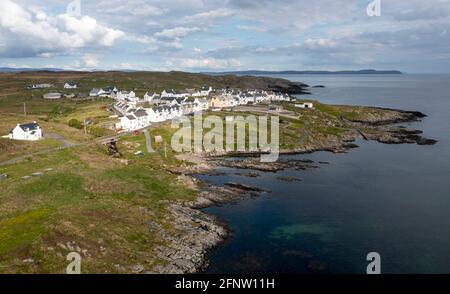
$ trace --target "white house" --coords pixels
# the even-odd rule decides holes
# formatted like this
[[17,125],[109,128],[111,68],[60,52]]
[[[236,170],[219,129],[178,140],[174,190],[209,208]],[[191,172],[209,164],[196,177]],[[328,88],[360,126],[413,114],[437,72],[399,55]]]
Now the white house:
[[302,103],[298,104],[295,104],[295,107],[305,109],[309,109],[314,108],[314,107],[313,103]]
[[118,130],[129,131],[133,131],[139,129],[138,125],[138,121],[136,117],[134,115],[130,114],[128,115],[126,115],[120,118],[120,122],[116,125],[116,127]]
[[118,93],[117,91],[116,98],[118,100],[127,99],[134,100],[136,97],[136,95],[134,91],[119,91]]
[[243,98],[245,102],[244,104],[252,104],[256,102],[255,98],[252,94],[248,93],[244,93],[243,96]]
[[159,104],[170,106],[181,105],[181,103],[185,101],[186,100],[182,98],[168,97],[161,97],[158,102],[159,102]]
[[194,97],[205,97],[209,95],[213,90],[212,87],[202,87],[202,89],[201,90],[196,92],[193,94],[191,95]]
[[92,97],[98,97],[103,94],[104,94],[104,93],[103,89],[101,89],[93,88],[90,92],[89,96],[90,95]]
[[160,120],[159,114],[155,112],[156,111],[152,108],[147,108],[145,109],[148,115],[148,121],[151,122],[159,122]]
[[181,117],[183,114],[182,108],[180,106],[174,105],[176,106],[171,107],[170,111],[171,113],[172,119],[177,117]]
[[77,84],[73,81],[69,81],[65,83],[64,86],[65,89],[75,89],[77,88]]
[[194,103],[194,112],[196,112],[208,110],[209,106],[208,100],[205,98],[195,98]]
[[169,91],[163,90],[161,94],[161,98],[166,97],[172,97],[172,98],[176,97],[176,94],[174,90],[167,90]]
[[29,89],[42,89],[54,87],[54,85],[52,84],[48,84],[48,83],[46,84],[33,84],[28,86]]
[[144,95],[144,101],[149,102],[153,102],[153,100],[156,100],[160,98],[160,95],[155,93],[154,93],[151,95],[150,96],[148,92]]
[[9,136],[10,139],[19,140],[35,141],[41,139],[43,136],[42,130],[39,125],[35,122],[27,124],[18,124],[15,128],[10,131]]
[[186,98],[192,95],[187,91],[175,91],[175,97],[178,98]]
[[137,124],[139,129],[144,128],[150,125],[151,124],[150,119],[148,112],[144,109],[138,109],[133,112],[133,114],[137,120]]
[[116,87],[107,87],[105,88],[99,89],[95,88],[90,91],[90,96],[93,97],[106,97],[115,98],[117,94],[118,91]]

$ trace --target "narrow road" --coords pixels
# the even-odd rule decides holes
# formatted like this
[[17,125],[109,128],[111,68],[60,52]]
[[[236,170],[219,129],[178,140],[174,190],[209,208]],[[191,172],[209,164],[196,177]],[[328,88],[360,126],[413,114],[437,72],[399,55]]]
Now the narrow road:
[[44,133],[44,138],[48,138],[56,140],[62,143],[64,147],[71,147],[77,144],[66,139],[62,136],[56,133],[46,133],[45,135]]
[[[93,144],[104,144],[113,140],[117,140],[121,137],[131,134],[131,132],[125,132],[110,136],[93,139],[90,141],[81,143],[77,142],[72,142],[59,135],[60,134],[50,133],[45,136],[49,138],[55,139],[63,143],[63,146],[44,150],[39,151],[4,161],[0,162],[0,166],[3,166],[13,164],[17,162],[34,156],[46,154],[57,151],[69,148],[72,148],[80,146],[85,146]],[[156,123],[137,131],[142,132],[143,130],[154,128],[162,124],[160,123]]]

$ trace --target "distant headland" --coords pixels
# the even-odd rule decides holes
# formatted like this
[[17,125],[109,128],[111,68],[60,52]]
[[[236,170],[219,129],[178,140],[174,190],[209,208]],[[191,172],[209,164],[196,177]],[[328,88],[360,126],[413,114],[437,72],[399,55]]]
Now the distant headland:
[[217,75],[231,74],[238,75],[271,75],[282,74],[286,75],[291,74],[302,74],[306,75],[313,74],[329,74],[333,75],[340,74],[404,74],[400,71],[396,70],[383,70],[365,69],[363,70],[356,70],[334,71],[298,71],[294,70],[282,71],[264,71],[258,70],[240,71],[218,72],[203,72],[204,74]]

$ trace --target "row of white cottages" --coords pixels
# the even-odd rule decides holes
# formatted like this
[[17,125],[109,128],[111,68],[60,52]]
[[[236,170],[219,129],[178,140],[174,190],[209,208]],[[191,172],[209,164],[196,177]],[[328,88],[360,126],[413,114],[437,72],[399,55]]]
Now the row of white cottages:
[[[167,98],[175,98],[198,97],[206,97],[213,91],[212,87],[204,87],[200,90],[194,91],[187,91],[163,90],[161,94],[154,93],[152,94],[146,93],[143,98],[145,102],[152,102],[152,100],[166,97]],[[134,91],[120,91],[115,87],[107,87],[105,88],[95,88],[91,90],[89,95],[92,97],[107,97],[119,100],[127,98],[128,99],[138,99]]]
[[117,101],[114,105],[115,112],[121,113],[120,122],[116,124],[116,128],[120,131],[132,131],[144,128],[155,122],[161,122],[173,119],[184,115],[188,115],[210,109],[216,110],[233,107],[241,105],[254,104],[260,103],[266,101],[289,101],[290,97],[287,95],[276,94],[276,93],[259,92],[251,94],[247,92],[243,93],[239,92],[234,94],[226,93],[219,96],[215,96],[211,99],[203,98],[197,98],[193,99],[169,97],[158,98],[152,101],[161,106],[150,108],[138,108],[135,99],[127,98]]
[[[143,100],[136,96],[135,92],[131,91],[118,91],[116,87],[108,87],[101,89],[93,89],[90,94],[92,96],[109,97],[115,99],[114,110],[120,114],[120,121],[116,124],[116,128],[120,131],[132,131],[144,128],[155,122],[161,122],[173,119],[183,115],[187,115],[210,109],[220,109],[243,105],[260,103],[266,101],[290,101],[289,95],[277,93],[269,91],[251,90],[244,91],[228,89],[214,90],[210,87],[204,87],[198,91],[181,91],[165,90],[160,94],[154,93],[152,94],[146,93]],[[138,104],[145,101],[159,107],[147,108],[138,107]],[[207,96],[213,97],[208,101]]]
[[114,109],[122,115],[120,118],[120,122],[116,124],[116,128],[120,131],[132,131],[144,128],[156,122],[161,122],[174,119],[183,115],[188,115],[199,112],[204,111],[208,109],[208,100],[205,98],[196,98],[193,102],[183,101],[172,97],[172,100],[161,106],[150,108],[135,108],[133,103],[129,103],[128,99],[120,100],[114,104]]

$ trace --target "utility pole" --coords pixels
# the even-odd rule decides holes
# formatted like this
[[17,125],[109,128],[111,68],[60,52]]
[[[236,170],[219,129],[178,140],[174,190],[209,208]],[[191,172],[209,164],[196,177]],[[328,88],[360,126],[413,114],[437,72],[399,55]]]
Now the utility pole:
[[167,158],[167,144],[165,140],[164,142],[164,150],[165,158]]
[[26,107],[26,102],[23,103],[24,111],[24,115],[26,118],[27,114]]
[[87,128],[86,121],[86,117],[84,120],[84,131],[86,135],[87,133]]

